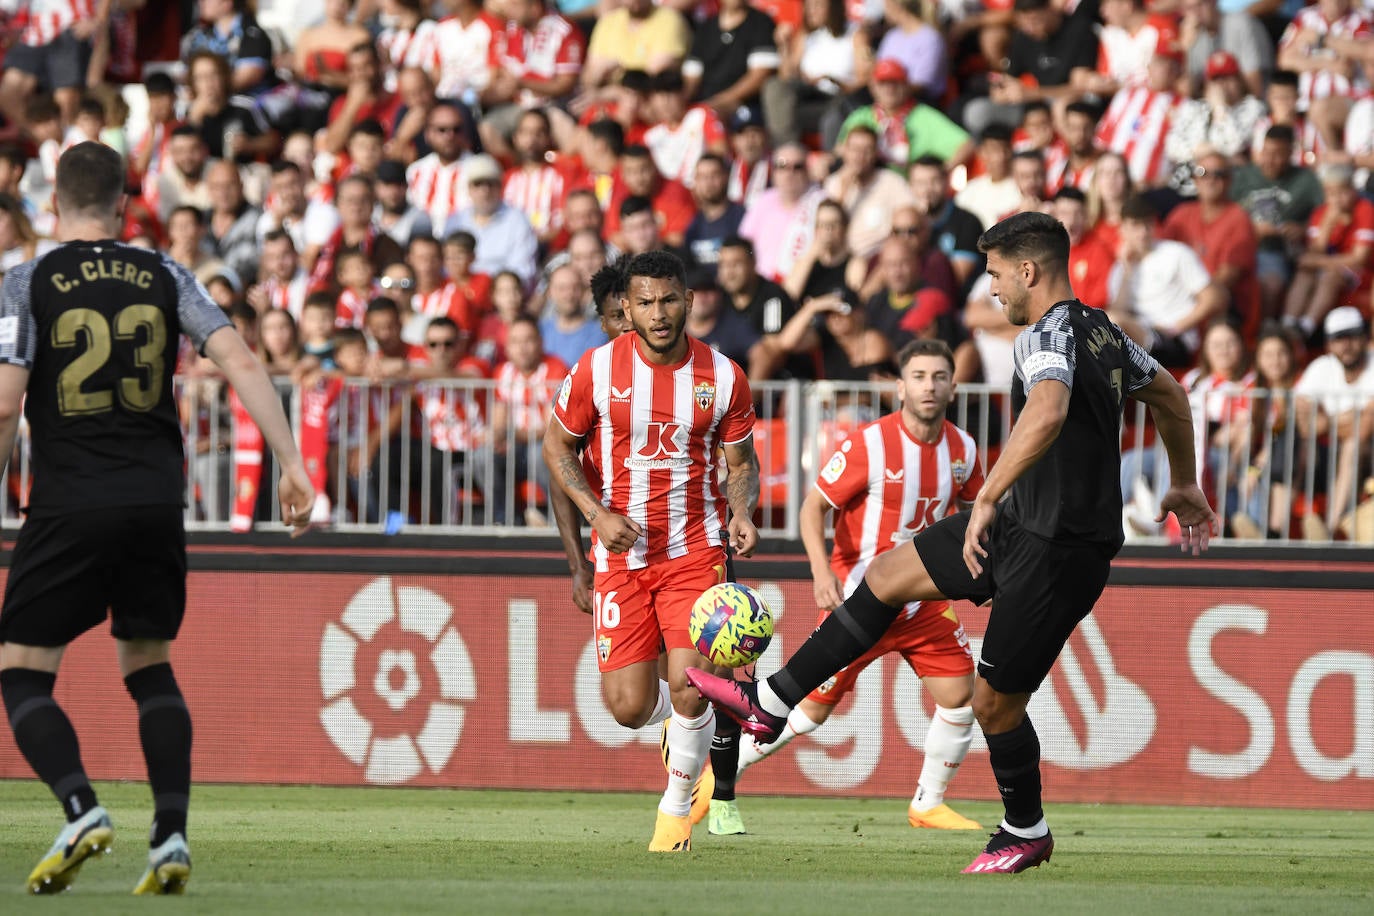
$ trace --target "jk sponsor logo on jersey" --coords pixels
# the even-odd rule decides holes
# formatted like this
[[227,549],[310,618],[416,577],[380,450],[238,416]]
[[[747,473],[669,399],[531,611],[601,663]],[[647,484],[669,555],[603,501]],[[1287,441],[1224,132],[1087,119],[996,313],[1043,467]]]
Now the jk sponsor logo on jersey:
[[637,447],[634,454],[624,459],[623,465],[630,470],[660,470],[684,467],[692,463],[687,451],[689,433],[680,423],[652,421],[645,424],[645,438]]

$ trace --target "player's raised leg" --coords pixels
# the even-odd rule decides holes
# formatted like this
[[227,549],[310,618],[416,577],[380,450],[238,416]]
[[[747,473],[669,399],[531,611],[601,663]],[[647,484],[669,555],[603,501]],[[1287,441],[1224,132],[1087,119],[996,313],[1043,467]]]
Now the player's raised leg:
[[134,889],[135,894],[183,894],[190,875],[191,863],[187,837],[187,824],[191,779],[192,720],[170,663],[170,643],[159,639],[119,640],[117,644],[125,686],[138,709],[140,740],[154,803],[148,868]]
[[37,895],[64,891],[76,877],[84,860],[97,853],[110,851],[114,832],[108,814],[99,804],[81,762],[78,738],[67,716],[52,695],[64,647],[38,647],[9,642],[0,647],[0,688],[15,743],[40,779],[52,790],[64,809],[66,823],[49,850],[32,871],[27,880],[28,891]]
[[[898,548],[875,557],[857,589],[823,621],[781,669],[765,680],[752,684],[723,679],[699,670],[688,671],[689,680],[711,702],[740,721],[744,731],[767,745],[776,740],[786,726],[789,713],[804,697],[841,669],[858,659],[879,641],[906,602],[942,598],[920,558],[912,550]],[[955,521],[957,516],[938,522],[936,527]]]

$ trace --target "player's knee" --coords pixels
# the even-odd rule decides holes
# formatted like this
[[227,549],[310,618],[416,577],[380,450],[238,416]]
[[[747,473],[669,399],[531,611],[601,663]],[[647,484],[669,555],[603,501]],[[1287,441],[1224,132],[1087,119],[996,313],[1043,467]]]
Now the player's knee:
[[989,689],[975,691],[972,698],[972,704],[975,716],[984,734],[998,734],[1010,731],[1019,726],[1024,714],[1024,705],[1013,702],[1012,697]]
[[646,698],[633,691],[607,691],[604,695],[607,708],[617,723],[624,727],[634,729],[642,727],[651,717],[655,706],[655,697]]
[[684,683],[684,687],[680,688],[674,688],[671,695],[674,712],[680,715],[693,718],[699,717],[706,710],[708,703],[695,688]]

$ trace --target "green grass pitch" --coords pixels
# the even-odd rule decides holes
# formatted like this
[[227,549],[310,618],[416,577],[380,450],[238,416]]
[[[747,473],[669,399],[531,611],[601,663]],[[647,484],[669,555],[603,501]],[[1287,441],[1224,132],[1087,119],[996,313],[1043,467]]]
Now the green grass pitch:
[[[1374,813],[1154,807],[1055,805],[1048,812],[1057,843],[1052,862],[1019,876],[960,876],[984,840],[983,834],[916,831],[906,826],[903,800],[741,798],[749,836],[718,838],[698,827],[690,855],[651,855],[646,851],[657,797],[649,795],[434,790],[195,786],[190,829],[194,871],[186,899],[155,901],[127,896],[144,869],[150,802],[143,784],[102,784],[96,787],[118,830],[114,855],[89,861],[72,890],[56,899],[25,899],[24,879],[58,830],[59,809],[38,782],[0,781],[0,806],[5,824],[0,850],[0,913],[152,913],[240,914],[585,913],[837,914],[884,913],[1134,913],[1361,914],[1374,913]],[[963,801],[956,809],[990,824],[1001,806]]]

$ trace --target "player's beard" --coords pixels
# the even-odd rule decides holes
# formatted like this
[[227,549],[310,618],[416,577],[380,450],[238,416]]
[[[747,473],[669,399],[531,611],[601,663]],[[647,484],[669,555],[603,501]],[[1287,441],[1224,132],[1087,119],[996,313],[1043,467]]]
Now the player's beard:
[[649,331],[636,326],[635,331],[641,340],[648,348],[656,353],[662,354],[671,353],[680,343],[684,335],[686,315],[670,326],[673,332],[666,343],[658,343],[650,336]]

